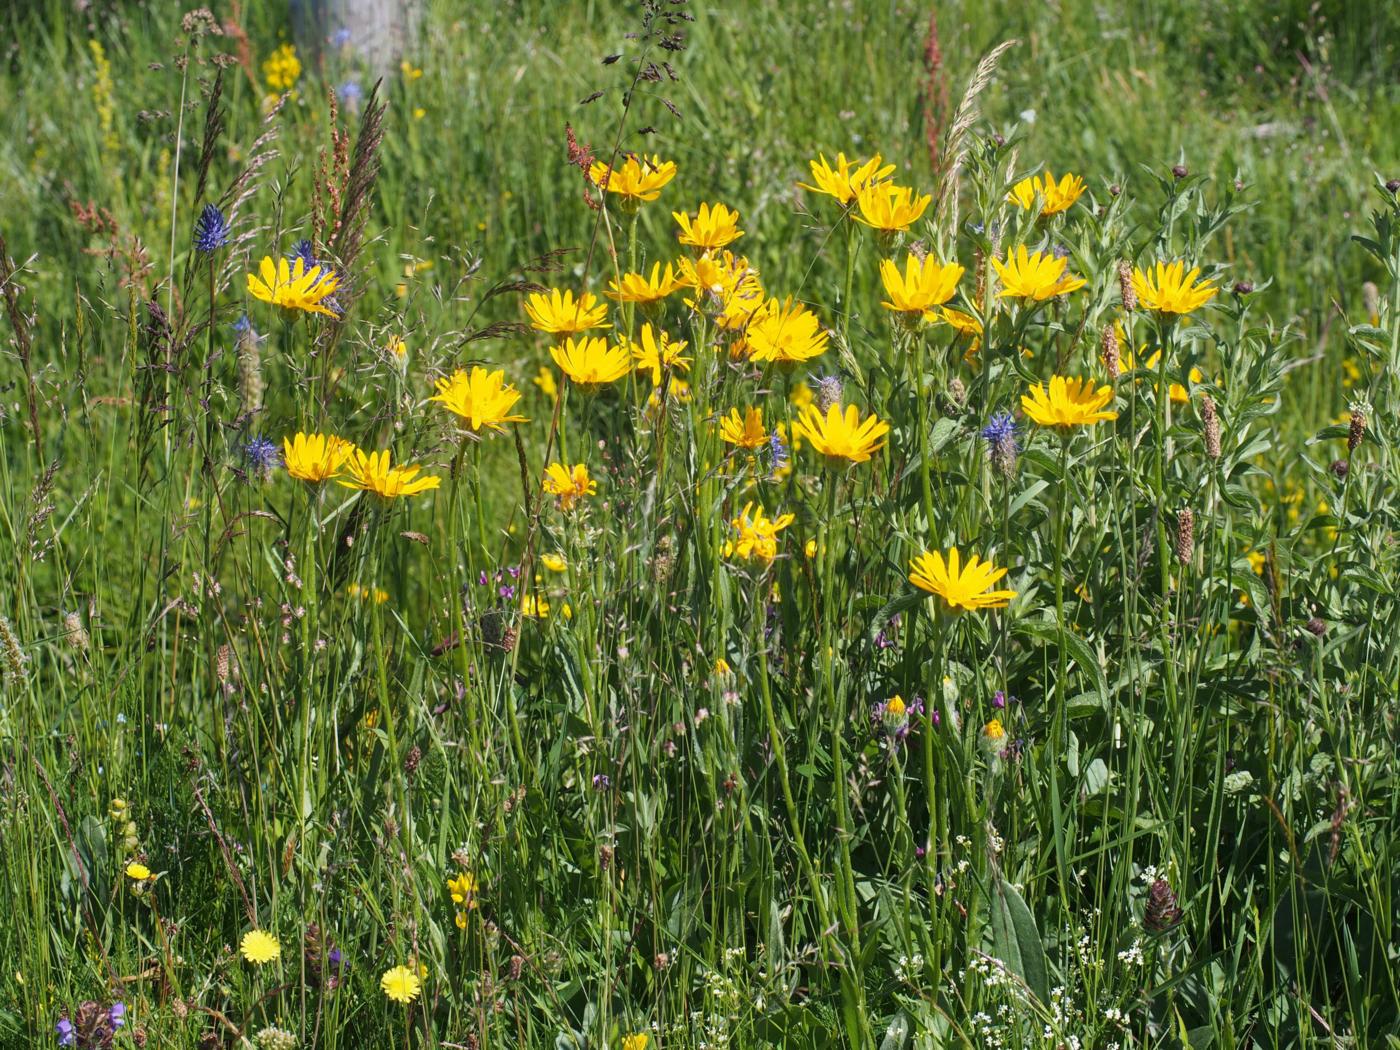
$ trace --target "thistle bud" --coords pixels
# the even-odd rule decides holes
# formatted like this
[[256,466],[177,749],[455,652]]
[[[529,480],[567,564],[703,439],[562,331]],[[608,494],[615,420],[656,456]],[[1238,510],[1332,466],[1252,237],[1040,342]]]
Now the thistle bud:
[[1345,480],[1349,473],[1349,462],[1345,459],[1336,459],[1330,465],[1330,471],[1338,480]]
[[1116,381],[1121,374],[1120,365],[1120,348],[1115,326],[1112,322],[1104,326],[1101,335],[1101,355],[1108,377],[1112,381]]
[[1166,880],[1157,878],[1150,887],[1144,914],[1143,925],[1146,930],[1153,933],[1160,933],[1170,929],[1179,923],[1184,915],[1179,906],[1176,895]]
[[1175,553],[1178,563],[1185,567],[1190,563],[1193,551],[1194,537],[1194,512],[1189,508],[1182,508],[1177,513],[1177,524],[1175,544]]
[[1367,425],[1367,419],[1365,413],[1359,408],[1353,407],[1351,411],[1347,447],[1349,453],[1354,452],[1361,442]]
[[1118,271],[1121,301],[1125,310],[1130,313],[1135,310],[1137,303],[1137,298],[1132,282],[1132,266],[1127,260],[1119,260]]
[[1323,637],[1327,630],[1327,626],[1324,620],[1319,617],[1314,616],[1308,620],[1305,626],[1308,631],[1316,637]]
[[1203,395],[1201,401],[1201,411],[1205,449],[1208,458],[1214,461],[1219,459],[1221,454],[1221,436],[1219,419],[1214,401],[1209,395]]
[[1246,296],[1252,294],[1254,290],[1254,284],[1248,280],[1243,280],[1236,283],[1233,287],[1234,294],[1238,296]]
[[1171,172],[1174,179],[1179,180],[1186,178],[1189,173],[1189,169],[1183,164],[1177,164],[1172,167]]
[[1390,179],[1384,184],[1387,191],[1393,194],[1400,193],[1400,179]]

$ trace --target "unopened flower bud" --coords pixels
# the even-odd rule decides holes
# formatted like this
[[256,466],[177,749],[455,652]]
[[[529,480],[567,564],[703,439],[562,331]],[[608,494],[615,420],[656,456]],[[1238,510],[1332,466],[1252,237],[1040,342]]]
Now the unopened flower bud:
[[1238,296],[1245,296],[1253,293],[1254,289],[1253,283],[1249,281],[1239,281],[1233,287],[1234,294]]
[[1349,462],[1345,459],[1336,459],[1330,465],[1330,472],[1337,478],[1343,480],[1349,475]]
[[1188,168],[1183,164],[1177,164],[1172,167],[1171,172],[1175,180],[1184,179],[1189,173]]

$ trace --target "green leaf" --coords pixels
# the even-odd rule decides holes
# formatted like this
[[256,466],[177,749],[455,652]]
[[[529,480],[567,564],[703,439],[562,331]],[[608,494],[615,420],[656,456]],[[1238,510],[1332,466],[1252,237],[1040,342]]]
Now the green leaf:
[[1013,886],[1003,878],[994,885],[991,913],[993,936],[996,955],[1010,971],[1020,977],[1042,1003],[1049,1004],[1048,965],[1036,923],[1023,899]]

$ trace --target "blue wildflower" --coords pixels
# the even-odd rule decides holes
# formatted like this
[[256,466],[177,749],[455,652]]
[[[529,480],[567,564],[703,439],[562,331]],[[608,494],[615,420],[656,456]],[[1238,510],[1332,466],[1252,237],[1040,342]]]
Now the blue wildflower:
[[109,1022],[112,1028],[115,1029],[123,1027],[126,1008],[123,1002],[116,1002],[109,1008]]
[[281,454],[276,444],[262,436],[258,435],[251,438],[243,447],[243,455],[252,473],[264,480],[268,479],[274,470],[282,465]]
[[818,374],[812,377],[813,381],[817,388],[816,395],[816,402],[818,408],[824,415],[831,406],[840,404],[843,396],[843,383],[839,374],[825,375]]
[[770,435],[768,441],[768,451],[770,475],[776,476],[786,464],[788,460],[788,450],[776,428]]
[[249,332],[254,331],[252,323],[248,315],[244,313],[234,322],[232,326],[235,333],[241,336]]
[[226,218],[216,204],[206,204],[195,223],[194,232],[194,246],[201,254],[209,254],[227,245],[229,240],[229,226]]
[[302,260],[305,271],[309,271],[319,265],[314,253],[314,247],[310,239],[301,239],[296,242],[287,257],[289,261]]
[[343,83],[336,89],[339,102],[347,111],[354,112],[358,110],[363,97],[363,88],[357,79],[349,79]]
[[331,38],[332,45],[337,48],[343,48],[349,45],[352,39],[351,30],[347,27],[341,27],[335,31]]
[[990,459],[994,468],[1006,478],[1011,478],[1015,472],[1019,447],[1017,439],[1017,425],[1010,412],[1001,412],[993,415],[981,432],[981,436],[988,442]]
[[76,1031],[71,1019],[62,1016],[55,1025],[59,1046],[74,1046],[76,1042]]

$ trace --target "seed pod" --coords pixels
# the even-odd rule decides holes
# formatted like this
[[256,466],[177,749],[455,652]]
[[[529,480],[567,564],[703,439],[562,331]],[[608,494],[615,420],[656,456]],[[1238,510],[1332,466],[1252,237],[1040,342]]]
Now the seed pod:
[[1143,925],[1146,930],[1153,933],[1161,933],[1173,927],[1182,920],[1183,913],[1178,904],[1176,895],[1166,880],[1157,878],[1150,887],[1144,913]]
[[1212,460],[1219,460],[1221,453],[1221,439],[1219,419],[1214,401],[1209,395],[1203,395],[1201,402],[1201,413],[1203,425],[1204,442],[1207,456]]
[[1118,272],[1121,298],[1124,309],[1128,312],[1134,311],[1137,305],[1137,296],[1132,284],[1132,268],[1128,260],[1120,260],[1118,266]]
[[1189,508],[1183,508],[1177,511],[1177,525],[1175,547],[1175,552],[1178,563],[1184,566],[1189,564],[1193,553],[1194,533],[1194,512]]
[[24,653],[17,635],[9,619],[0,615],[0,665],[0,676],[9,681],[17,683],[23,682],[26,676],[27,657]]
[[1114,323],[1104,325],[1101,335],[1101,355],[1108,377],[1112,381],[1116,381],[1121,374],[1120,363],[1120,347]]
[[1367,425],[1367,419],[1365,414],[1359,407],[1353,407],[1351,411],[1347,445],[1349,453],[1354,452],[1361,442]]

